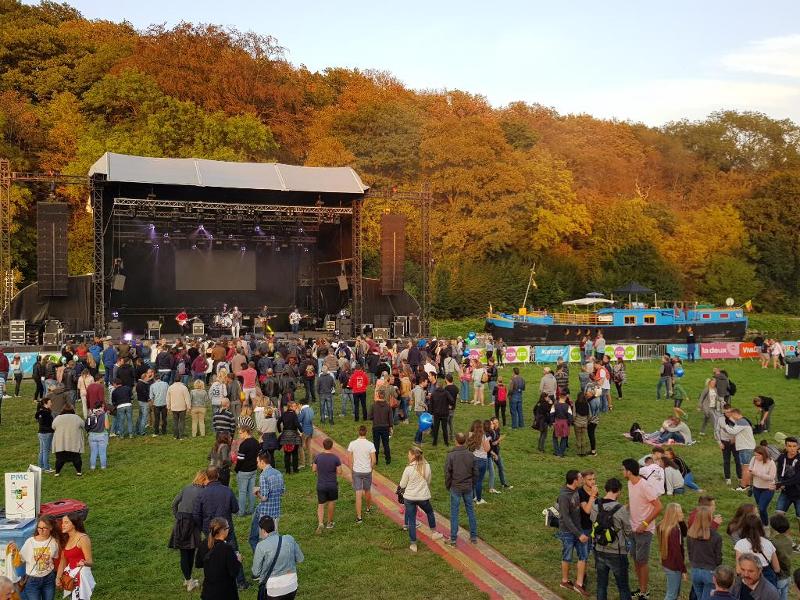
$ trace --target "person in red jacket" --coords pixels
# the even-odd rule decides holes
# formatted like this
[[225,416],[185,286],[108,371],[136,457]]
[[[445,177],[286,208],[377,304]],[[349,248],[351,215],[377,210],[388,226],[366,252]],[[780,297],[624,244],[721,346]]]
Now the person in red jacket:
[[363,420],[367,421],[366,396],[367,389],[369,382],[369,377],[360,365],[357,365],[347,384],[351,389],[353,394],[354,416],[356,422],[359,422],[359,403],[363,414]]

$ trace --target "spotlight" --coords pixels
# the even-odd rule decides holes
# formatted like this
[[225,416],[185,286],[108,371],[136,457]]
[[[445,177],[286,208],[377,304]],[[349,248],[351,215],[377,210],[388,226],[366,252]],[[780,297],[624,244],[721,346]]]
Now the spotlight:
[[159,250],[159,244],[154,244],[153,248],[157,250],[158,248]]
[[205,231],[204,223],[203,225],[202,222],[199,226],[199,230],[204,231]]
[[300,227],[299,229],[299,233],[302,233],[300,234],[304,233],[304,231],[303,227]]
[[117,311],[112,311],[112,318],[114,319],[118,319],[119,317],[119,312]]
[[197,250],[197,248],[198,248],[196,244],[193,244],[191,248],[193,250]]
[[155,225],[153,223],[149,223],[149,229],[153,230],[155,229]]
[[254,229],[255,232],[260,234],[262,231],[260,226],[258,225],[256,225]]
[[169,233],[167,232],[166,231],[163,235],[164,238],[169,238]]
[[243,253],[247,252],[246,251],[246,247],[245,245],[241,245],[240,247],[240,251]]

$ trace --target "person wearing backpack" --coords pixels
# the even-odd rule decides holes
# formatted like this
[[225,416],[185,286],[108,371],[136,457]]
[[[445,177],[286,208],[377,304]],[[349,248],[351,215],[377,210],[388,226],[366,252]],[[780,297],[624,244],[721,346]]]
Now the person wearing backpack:
[[109,441],[109,434],[110,424],[108,415],[101,402],[96,402],[94,406],[86,419],[86,427],[90,449],[90,460],[89,464],[90,470],[95,470],[98,458],[99,456],[100,468],[103,470],[107,468],[107,449]]
[[607,590],[609,581],[609,574],[613,573],[620,600],[631,600],[631,593],[629,582],[629,567],[627,543],[632,534],[630,518],[627,508],[618,502],[622,483],[616,478],[611,478],[605,482],[605,496],[592,506],[590,516],[592,523],[592,542],[595,552],[597,580],[597,600],[608,600]]
[[494,406],[495,418],[500,418],[500,414],[502,413],[502,423],[504,427],[506,424],[506,411],[508,391],[503,381],[502,377],[498,377],[496,386],[492,391],[494,402]]

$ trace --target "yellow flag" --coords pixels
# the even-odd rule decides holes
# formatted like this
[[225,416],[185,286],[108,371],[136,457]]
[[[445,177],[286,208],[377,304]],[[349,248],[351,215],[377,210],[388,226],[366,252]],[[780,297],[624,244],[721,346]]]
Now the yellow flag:
[[752,302],[753,301],[749,300],[744,303],[744,308],[747,310],[745,311],[751,312],[753,308]]

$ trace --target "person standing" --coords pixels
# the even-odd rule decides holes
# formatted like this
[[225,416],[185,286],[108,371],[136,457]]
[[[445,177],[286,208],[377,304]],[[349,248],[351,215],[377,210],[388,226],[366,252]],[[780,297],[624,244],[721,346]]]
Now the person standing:
[[206,413],[210,400],[207,392],[205,389],[205,384],[202,378],[196,378],[192,384],[191,399],[191,436],[194,437],[200,436],[205,438]]
[[779,595],[777,589],[764,575],[762,568],[762,563],[757,554],[746,552],[741,554],[737,553],[736,563],[738,575],[730,589],[731,596],[738,599],[749,598],[755,600],[779,600]]
[[254,576],[259,582],[258,599],[269,599],[294,600],[298,589],[297,564],[303,562],[304,556],[298,544],[291,535],[283,535],[277,534],[277,525],[271,517],[263,517],[259,522],[259,528],[264,536],[255,549],[254,554],[252,571]]
[[260,451],[257,458],[257,465],[261,472],[258,487],[253,489],[258,499],[253,515],[248,543],[254,551],[260,539],[259,532],[259,523],[265,516],[273,519],[274,527],[276,531],[282,512],[282,497],[285,493],[285,484],[282,474],[272,466],[270,457],[266,452]]
[[74,413],[74,408],[67,403],[61,414],[52,421],[53,435],[53,449],[56,455],[55,476],[60,476],[61,470],[66,462],[72,463],[78,476],[82,476],[82,453],[84,449],[84,434],[85,424],[83,419]]
[[775,492],[776,470],[776,464],[770,457],[767,448],[763,446],[759,446],[755,448],[753,456],[749,464],[749,469],[752,479],[752,493],[758,507],[761,520],[764,527],[769,527],[769,518],[768,509]]
[[233,529],[233,522],[220,517],[215,517],[210,521],[207,540],[203,541],[199,546],[196,559],[196,566],[203,569],[204,574],[200,600],[239,600],[238,589],[242,589],[242,585],[237,586],[237,581],[242,570],[239,553],[236,549],[235,544],[230,542]]
[[313,421],[314,415],[314,411],[310,404],[306,403],[300,406],[300,410],[297,414],[298,422],[300,426],[302,441],[299,451],[300,457],[300,468],[304,468],[311,465],[312,455],[310,447],[314,431]]
[[111,402],[114,408],[114,430],[116,431],[111,433],[111,437],[124,437],[125,426],[127,422],[128,433],[130,438],[134,438],[134,431],[132,415],[132,392],[131,387],[124,385],[122,379],[116,378],[113,383],[113,389],[111,393]]
[[192,482],[184,487],[176,496],[172,504],[172,513],[175,521],[168,545],[169,548],[178,549],[180,553],[180,566],[186,589],[190,592],[200,586],[200,582],[192,577],[195,554],[201,543],[201,532],[200,528],[193,519],[193,511],[195,502],[208,482],[205,470],[200,470],[196,475]]
[[622,400],[623,396],[623,392],[622,389],[627,379],[625,363],[623,357],[619,357],[613,366],[611,376],[617,391],[617,401]]
[[666,387],[666,394],[665,398],[668,399],[672,396],[672,384],[674,372],[673,365],[668,355],[664,355],[662,358],[659,377],[659,381],[657,385],[657,400],[661,400],[661,392],[662,388]]
[[179,440],[185,439],[185,418],[187,413],[191,408],[191,397],[188,389],[182,381],[177,380],[168,387],[166,400],[167,404],[167,410],[171,412],[173,416],[174,430],[174,437]]
[[633,536],[628,509],[618,501],[621,490],[621,482],[616,478],[611,478],[605,482],[605,496],[596,503],[591,504],[590,521],[596,523],[600,533],[607,532],[599,542],[596,538],[594,545],[597,577],[597,600],[607,600],[609,573],[613,573],[620,600],[631,600],[629,581],[628,540]]
[[698,402],[698,408],[703,414],[703,420],[699,431],[699,435],[705,435],[705,431],[706,425],[710,422],[714,428],[721,413],[721,400],[718,396],[716,388],[716,379],[710,378],[706,380],[706,386],[701,393]]
[[[562,543],[561,572],[560,588],[576,591],[585,597],[589,597],[584,585],[589,548],[589,537],[583,531],[581,527],[581,516],[582,512],[578,490],[583,484],[582,478],[579,472],[575,470],[568,470],[565,476],[565,485],[561,488],[557,502],[557,507],[560,515],[558,535]],[[575,583],[571,581],[569,576],[570,566],[574,553],[577,553],[577,569]]]
[[791,566],[793,550],[792,541],[788,533],[790,528],[789,522],[785,515],[777,513],[770,518],[770,526],[772,531],[771,542],[775,546],[780,568],[780,574],[777,579],[777,589],[780,595],[780,600],[788,600],[788,595],[791,578]]
[[241,312],[235,305],[230,315],[231,321],[231,333],[234,340],[238,339],[240,336],[241,325],[243,316]]
[[467,449],[474,454],[477,470],[477,476],[474,481],[474,496],[476,505],[484,504],[487,502],[482,498],[483,480],[488,469],[488,454],[491,448],[490,439],[487,431],[484,425],[479,419],[473,421],[469,435],[467,439]]
[[554,403],[558,393],[558,386],[554,375],[549,367],[544,367],[542,379],[540,380],[539,391],[540,394],[546,394]]
[[681,506],[676,503],[669,503],[666,508],[663,518],[657,529],[662,567],[665,573],[667,587],[664,600],[677,600],[680,596],[681,581],[686,577],[686,571],[683,540],[685,536],[686,527]]
[[286,474],[297,473],[299,470],[299,449],[302,444],[301,427],[296,411],[297,405],[293,400],[287,406],[278,420],[278,429],[280,432],[279,441],[284,453],[284,464]]
[[694,331],[692,327],[687,327],[687,358],[689,362],[693,363],[695,362],[696,346],[696,339]]
[[456,546],[460,505],[463,501],[469,522],[470,540],[473,544],[477,544],[478,539],[477,524],[473,502],[473,489],[478,476],[478,466],[472,452],[465,445],[468,437],[462,432],[458,432],[455,436],[456,446],[448,452],[445,464],[445,485],[450,495],[450,519],[451,529],[448,544],[452,546]]
[[160,378],[155,378],[149,387],[149,397],[152,403],[154,413],[153,426],[153,437],[160,435],[166,435],[167,431],[167,394],[169,387],[168,383]]
[[52,426],[53,422],[53,417],[51,409],[51,399],[48,397],[43,397],[39,403],[39,407],[36,412],[34,417],[38,424],[39,453],[38,458],[38,465],[46,473],[52,473],[55,471],[50,468],[50,454],[52,446],[54,431]]
[[353,397],[354,418],[355,422],[359,421],[359,405],[363,414],[363,420],[367,420],[366,396],[367,388],[369,384],[369,377],[364,371],[361,365],[357,364],[348,382],[348,387],[351,389]]
[[102,404],[97,403],[92,409],[85,421],[85,426],[88,433],[88,438],[90,449],[90,470],[94,471],[99,457],[100,467],[103,470],[107,468],[107,449],[109,440],[108,431],[110,428],[109,416]]
[[452,438],[454,431],[454,415],[458,401],[459,389],[454,383],[454,379],[452,374],[445,375],[445,390],[449,395],[448,404],[447,430],[449,438]]
[[376,448],[374,443],[366,439],[367,429],[366,425],[361,425],[358,430],[359,438],[350,442],[347,449],[352,476],[352,482],[356,498],[356,523],[360,525],[363,521],[362,514],[362,501],[366,499],[366,512],[370,513],[372,505],[371,491],[372,481],[372,472],[377,460]]
[[22,600],[51,600],[55,597],[56,587],[56,567],[60,558],[60,551],[58,539],[58,534],[55,530],[55,522],[47,517],[40,517],[37,522],[35,534],[26,540],[19,551],[21,560],[25,563],[26,580],[21,596]]
[[776,460],[776,489],[780,490],[775,512],[785,515],[791,507],[794,507],[796,517],[800,518],[800,446],[796,437],[790,436],[784,440],[784,449]]
[[712,508],[708,506],[700,506],[692,513],[695,517],[690,519],[687,535],[687,547],[691,570],[691,578],[694,594],[697,600],[710,600],[714,588],[713,579],[713,571],[722,564],[722,539],[714,527]]
[[452,397],[437,379],[436,383],[432,390],[429,403],[430,407],[430,411],[433,417],[432,432],[432,444],[435,448],[438,444],[439,430],[441,426],[445,446],[449,446],[448,426],[449,410],[451,405],[454,406],[454,401]]
[[[533,410],[533,423],[532,428],[539,431],[538,448],[539,452],[545,452],[544,446],[546,441],[550,423],[550,412],[553,406],[553,402],[547,393],[542,392],[538,401]],[[555,442],[553,445],[555,451]]]
[[443,535],[435,530],[436,526],[435,513],[430,502],[431,494],[430,490],[431,472],[430,466],[424,457],[422,449],[412,446],[408,453],[408,463],[403,472],[399,485],[403,492],[405,521],[409,535],[411,552],[417,552],[416,519],[418,508],[421,508],[427,517],[432,539],[437,540],[442,539]]
[[137,425],[137,431],[138,435],[142,436],[146,435],[146,431],[148,420],[148,416],[150,404],[150,386],[154,377],[154,371],[151,369],[147,369],[140,376],[135,385],[136,395],[139,407],[139,417]]
[[317,379],[317,390],[320,400],[320,409],[321,413],[320,422],[324,423],[328,421],[330,425],[334,425],[334,418],[333,397],[335,390],[335,378],[329,371],[327,366],[323,365],[319,376]]
[[749,421],[745,419],[739,409],[729,408],[724,411],[725,421],[721,424],[721,428],[727,433],[733,437],[734,444],[742,469],[742,479],[739,487],[735,491],[745,491],[749,488],[750,482],[749,464],[751,460],[756,446],[752,427]]
[[[338,478],[342,473],[342,465],[338,456],[331,452],[333,441],[327,437],[323,442],[323,451],[315,457],[312,468],[317,477],[317,489],[318,505],[317,512],[318,524],[315,534],[321,534],[324,528],[329,530],[334,528],[334,516],[335,504],[338,499]],[[324,524],[324,517],[327,508],[327,524]]]
[[297,335],[299,332],[299,328],[301,320],[301,315],[296,307],[295,307],[289,316],[289,321],[291,328],[292,334]]
[[372,421],[372,435],[376,453],[376,461],[379,456],[381,443],[383,445],[385,464],[389,465],[391,462],[390,439],[393,431],[393,425],[391,408],[385,399],[385,390],[381,388],[377,390],[375,400],[371,408],[370,418]]
[[[251,416],[242,416],[239,421],[239,443],[237,451],[237,458],[235,467],[238,493],[238,500],[240,511],[237,516],[242,517],[249,515],[255,508],[254,490],[257,471],[257,458],[260,448],[260,444],[252,435],[255,424]],[[252,505],[252,510],[247,509]]]
[[511,425],[512,429],[524,428],[523,405],[523,394],[526,386],[525,381],[520,374],[520,369],[517,367],[513,367],[513,375],[510,382],[509,389],[510,399]]
[[633,532],[631,550],[639,588],[634,594],[640,600],[649,600],[649,560],[650,548],[655,528],[655,519],[661,512],[663,507],[659,498],[659,492],[643,478],[639,474],[639,464],[635,459],[629,458],[622,461],[623,475],[628,482],[628,494],[631,525]]

